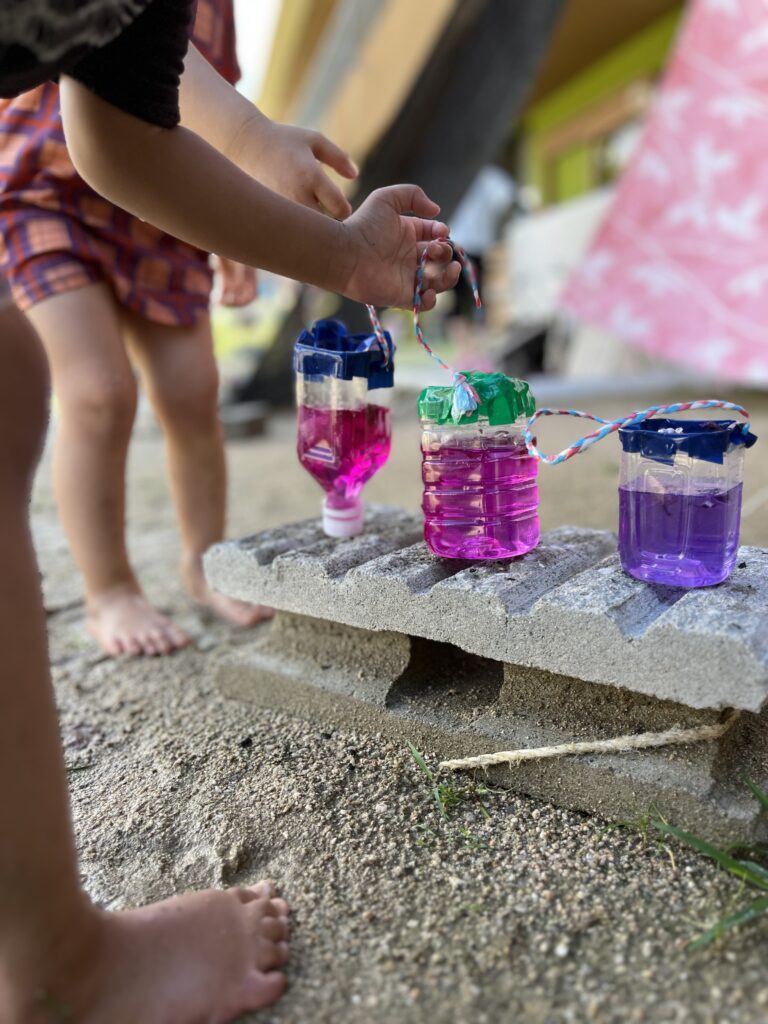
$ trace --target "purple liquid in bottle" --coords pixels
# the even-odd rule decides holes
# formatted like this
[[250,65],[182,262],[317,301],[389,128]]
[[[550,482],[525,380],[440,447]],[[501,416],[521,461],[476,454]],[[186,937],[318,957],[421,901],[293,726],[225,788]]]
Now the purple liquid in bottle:
[[685,493],[664,490],[652,491],[623,486],[619,490],[619,550],[623,567],[632,576],[650,582],[683,587],[700,587],[720,583],[729,575],[735,564],[738,549],[742,488],[741,483],[726,490],[702,490]]
[[528,455],[523,441],[507,436],[505,441],[498,437],[475,435],[465,444],[450,443],[423,448],[422,474],[424,483],[423,509],[425,516],[425,538],[431,550],[442,557],[466,559],[498,559],[519,556],[537,546],[540,534],[538,512],[537,461]]
[[371,403],[359,408],[351,409],[316,408],[304,405],[299,405],[297,450],[300,463],[317,481],[329,495],[329,505],[341,509],[355,500],[365,484],[387,460],[390,449],[390,413],[388,408]]

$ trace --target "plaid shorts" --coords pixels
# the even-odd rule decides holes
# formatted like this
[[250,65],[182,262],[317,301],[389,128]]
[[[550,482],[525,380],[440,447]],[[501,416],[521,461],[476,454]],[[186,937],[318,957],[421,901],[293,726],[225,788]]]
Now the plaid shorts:
[[[0,100],[0,274],[5,276],[17,305],[23,310],[53,296],[99,282],[108,283],[120,303],[149,320],[166,325],[190,326],[208,312],[212,275],[207,254],[156,229],[99,197],[77,174],[67,152],[61,119],[58,86],[50,82],[11,100]],[[236,59],[232,0],[199,0],[192,38],[205,57],[231,83],[240,77]]]
[[[144,230],[141,244],[126,240],[118,225],[109,229],[64,212],[51,212],[17,202],[12,212],[5,210],[0,196],[0,273],[5,275],[17,305],[22,311],[50,297],[100,282],[108,283],[121,305],[154,322],[174,326],[189,326],[208,313],[212,275],[206,254],[136,221]],[[129,216],[104,202],[108,216],[118,219]]]

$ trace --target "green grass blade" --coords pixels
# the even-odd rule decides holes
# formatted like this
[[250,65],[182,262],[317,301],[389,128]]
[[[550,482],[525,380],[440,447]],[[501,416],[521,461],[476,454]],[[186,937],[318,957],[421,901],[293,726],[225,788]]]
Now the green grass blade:
[[768,889],[768,868],[764,867],[763,865],[750,860],[740,859],[740,863],[753,872],[760,876],[763,881],[763,888]]
[[426,763],[423,757],[414,745],[409,740],[407,744],[411,757],[430,782],[434,782],[434,775],[432,771]]
[[412,758],[431,784],[431,791],[440,816],[444,819],[448,817],[445,804],[439,787],[435,782],[435,778],[434,774],[425,761],[423,757],[414,745],[408,740],[407,745]]
[[432,793],[438,810],[442,818],[447,820],[448,816],[446,806],[443,800],[439,787],[433,785],[432,789]]
[[719,937],[725,932],[735,927],[752,921],[768,912],[768,896],[763,896],[753,901],[740,910],[724,917],[690,944],[690,950],[700,949]]
[[706,856],[714,860],[730,873],[761,889],[768,889],[768,882],[758,873],[751,869],[748,862],[742,862],[735,859],[722,850],[703,840],[674,826],[658,821],[654,823],[657,829],[682,841]]
[[764,809],[768,809],[768,795],[755,783],[749,780],[745,780],[746,785],[750,790],[755,798]]

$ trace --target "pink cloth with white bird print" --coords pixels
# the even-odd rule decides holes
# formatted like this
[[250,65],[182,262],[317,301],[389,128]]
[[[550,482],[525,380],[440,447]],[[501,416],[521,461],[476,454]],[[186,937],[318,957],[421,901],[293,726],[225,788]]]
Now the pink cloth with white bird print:
[[615,199],[586,256],[567,285],[560,304],[581,319],[650,354],[722,380],[768,385],[768,4],[763,0],[694,0],[637,151],[620,182]]

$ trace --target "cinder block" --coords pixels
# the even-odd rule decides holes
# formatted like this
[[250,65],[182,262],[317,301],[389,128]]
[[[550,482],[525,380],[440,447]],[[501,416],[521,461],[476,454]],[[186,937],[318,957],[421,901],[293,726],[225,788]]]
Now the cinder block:
[[636,819],[652,808],[676,823],[723,840],[762,840],[768,833],[768,817],[746,791],[744,778],[768,786],[768,551],[742,547],[736,573],[720,587],[691,591],[649,586],[622,573],[611,533],[563,527],[544,536],[538,549],[521,558],[490,564],[435,559],[421,540],[421,519],[395,509],[370,509],[366,534],[344,542],[326,538],[315,520],[214,547],[205,557],[209,584],[232,597],[270,604],[280,610],[269,635],[243,648],[219,669],[218,683],[226,694],[340,724],[381,731],[437,750],[443,759],[717,723],[726,709],[741,709],[734,725],[717,741],[608,755],[598,754],[492,768],[492,779],[522,792],[611,818]]
[[564,527],[546,534],[538,548],[522,558],[486,564],[444,560],[432,556],[421,539],[421,519],[398,510],[373,508],[364,535],[341,543],[325,537],[316,521],[289,526],[240,541],[218,545],[206,555],[206,573],[212,586],[230,596],[269,604],[281,610],[327,619],[367,630],[382,630],[449,643],[479,656],[624,689],[697,708],[760,710],[768,698],[768,551],[743,547],[734,576],[718,587],[692,591],[652,586],[630,578],[621,571],[611,533]]

